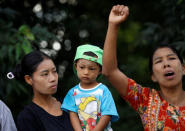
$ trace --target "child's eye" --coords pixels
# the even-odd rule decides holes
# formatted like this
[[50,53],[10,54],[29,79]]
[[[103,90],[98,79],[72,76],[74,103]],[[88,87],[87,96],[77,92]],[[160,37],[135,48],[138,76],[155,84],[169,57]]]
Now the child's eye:
[[80,66],[80,69],[84,69],[84,67]]
[[90,70],[95,70],[97,68],[90,68]]

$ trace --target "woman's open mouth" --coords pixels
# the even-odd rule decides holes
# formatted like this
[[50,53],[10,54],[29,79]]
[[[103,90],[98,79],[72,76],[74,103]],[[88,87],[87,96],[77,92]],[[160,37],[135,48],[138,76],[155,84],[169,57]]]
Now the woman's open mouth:
[[169,79],[173,79],[175,77],[175,73],[172,71],[168,71],[170,72],[167,72],[164,74],[165,78]]

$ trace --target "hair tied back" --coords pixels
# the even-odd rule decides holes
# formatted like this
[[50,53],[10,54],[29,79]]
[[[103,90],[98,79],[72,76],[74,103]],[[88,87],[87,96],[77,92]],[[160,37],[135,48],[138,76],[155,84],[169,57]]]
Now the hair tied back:
[[15,78],[14,74],[12,72],[8,72],[10,73],[7,73],[7,77],[8,79],[12,79]]

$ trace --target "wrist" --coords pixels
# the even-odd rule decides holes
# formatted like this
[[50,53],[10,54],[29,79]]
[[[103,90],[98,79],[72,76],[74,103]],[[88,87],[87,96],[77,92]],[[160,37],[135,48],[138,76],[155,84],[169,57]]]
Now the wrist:
[[120,26],[121,25],[116,23],[110,22],[109,21],[108,27],[113,29],[118,30]]
[[119,24],[117,24],[109,23],[108,27],[108,31],[113,33],[114,31],[114,34],[118,32],[119,26]]

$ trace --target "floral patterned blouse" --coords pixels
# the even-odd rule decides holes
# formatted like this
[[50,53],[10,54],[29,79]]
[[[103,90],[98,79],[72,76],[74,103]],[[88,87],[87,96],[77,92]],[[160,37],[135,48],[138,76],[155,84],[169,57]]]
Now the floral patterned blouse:
[[146,131],[155,131],[159,130],[168,131],[185,131],[185,106],[179,107],[178,106],[174,106],[166,102],[159,94],[159,92],[154,89],[149,88],[145,88],[138,84],[133,80],[132,79],[128,79],[128,86],[127,93],[125,97],[123,97],[139,114],[142,120],[143,126],[145,130]]

